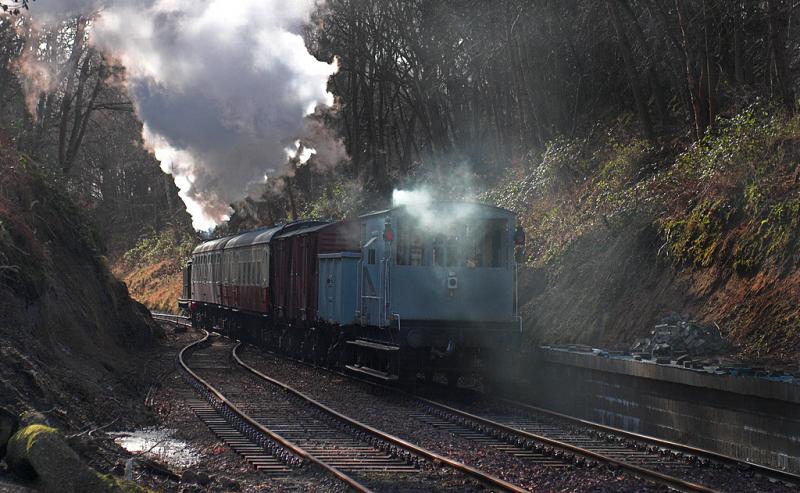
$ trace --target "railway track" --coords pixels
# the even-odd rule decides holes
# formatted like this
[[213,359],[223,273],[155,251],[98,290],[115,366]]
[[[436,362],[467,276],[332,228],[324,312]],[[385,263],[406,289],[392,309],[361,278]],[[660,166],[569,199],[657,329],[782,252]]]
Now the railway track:
[[[783,483],[799,483],[800,478],[782,471],[777,471],[717,454],[580,420],[516,402],[480,398],[478,404],[458,404],[438,402],[427,397],[409,394],[398,389],[289,359],[294,364],[312,368],[400,396],[410,408],[407,415],[419,422],[513,457],[547,467],[584,469],[602,465],[613,470],[626,472],[654,484],[678,491],[767,491],[784,488]],[[282,387],[288,392],[288,385],[276,381],[242,360],[238,352],[234,357],[236,363],[261,379]],[[329,414],[337,414],[331,401],[326,406],[292,389],[301,396],[314,402]]]
[[[629,472],[637,476],[679,491],[775,491],[775,485],[771,480],[759,481],[754,474],[757,468],[728,457],[724,463],[713,462],[705,456],[688,452],[689,447],[672,447],[662,441],[642,436],[634,438],[620,430],[595,428],[566,417],[558,417],[518,403],[505,402],[503,406],[492,404],[481,406],[469,405],[456,407],[415,395],[425,407],[427,412],[438,417],[447,423],[460,425],[476,432],[499,438],[509,444],[525,443],[526,447],[536,452],[547,451],[548,455],[570,462],[593,461]],[[785,482],[787,475],[766,474],[761,470],[761,476]]]
[[613,444],[612,450],[625,448],[648,452],[647,457],[643,454],[641,459],[632,459],[645,465],[658,456],[714,469],[735,469],[751,474],[760,476],[795,487],[800,487],[800,476],[781,470],[741,460],[711,451],[671,441],[656,438],[584,420],[506,398],[497,398],[498,402],[528,414],[530,418],[523,418],[522,422],[515,422],[518,418],[501,414],[490,419],[501,425],[524,429],[532,429],[541,428],[546,433],[556,430],[568,430],[581,440],[585,440],[589,437]]
[[371,381],[290,359],[294,363],[330,373],[384,391],[403,396],[410,408],[409,415],[422,422],[478,443],[536,463],[561,468],[574,465],[581,467],[603,465],[619,471],[626,471],[638,477],[673,490],[686,491],[795,491],[794,487],[800,483],[800,477],[711,452],[584,421],[512,401],[491,399],[484,396],[474,397],[480,404],[447,404]]
[[165,322],[173,324],[177,326],[183,326],[189,328],[193,327],[189,317],[185,316],[161,312],[150,312],[153,319],[158,321]]
[[243,370],[231,361],[239,357],[230,351],[236,344],[211,341],[207,333],[203,338],[189,345],[179,353],[178,362],[192,384],[209,403],[202,408],[203,419],[218,435],[256,467],[273,474],[283,475],[308,466],[313,466],[336,478],[350,488],[361,491],[485,491],[488,486],[491,490],[520,493],[524,490],[502,480],[379,431],[329,409],[295,391],[286,385]]

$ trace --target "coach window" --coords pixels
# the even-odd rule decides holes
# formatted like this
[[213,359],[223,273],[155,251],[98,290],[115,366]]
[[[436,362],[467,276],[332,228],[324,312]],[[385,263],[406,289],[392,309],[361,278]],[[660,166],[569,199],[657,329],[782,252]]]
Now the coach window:
[[241,270],[241,257],[238,250],[234,254],[235,256],[232,263],[233,273],[233,284],[240,284],[242,275]]

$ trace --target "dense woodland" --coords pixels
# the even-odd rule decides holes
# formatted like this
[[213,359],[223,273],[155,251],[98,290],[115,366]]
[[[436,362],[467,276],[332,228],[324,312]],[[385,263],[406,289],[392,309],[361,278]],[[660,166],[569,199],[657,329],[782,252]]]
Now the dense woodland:
[[[623,128],[623,139],[642,137],[673,156],[689,143],[701,139],[720,116],[730,116],[759,100],[792,114],[796,111],[800,44],[797,3],[789,0],[695,0],[515,1],[436,1],[330,0],[308,30],[308,44],[319,59],[339,58],[341,68],[329,85],[340,104],[333,123],[344,137],[350,158],[345,171],[346,180],[313,180],[309,171],[292,182],[301,198],[291,197],[288,216],[297,211],[296,201],[306,201],[316,209],[342,214],[342,203],[362,208],[365,200],[352,200],[353,191],[369,190],[372,203],[386,198],[395,186],[434,182],[443,193],[463,194],[490,186],[510,168],[530,166],[539,162],[549,145],[562,139],[608,140],[608,132]],[[266,193],[264,210],[272,217],[287,191],[281,187],[278,195]],[[241,209],[238,217],[253,217],[254,206]]]
[[[303,217],[341,218],[387,204],[394,189],[423,186],[439,196],[482,200],[515,210],[528,232],[527,265],[521,278],[521,304],[527,332],[535,339],[614,343],[648,332],[654,320],[676,309],[718,326],[750,357],[794,361],[800,349],[800,254],[800,118],[797,114],[800,91],[800,4],[794,0],[534,0],[454,1],[328,0],[314,12],[304,32],[309,51],[322,61],[338,59],[339,71],[328,83],[336,105],[314,115],[343,139],[349,158],[330,168],[315,155],[305,163],[289,159],[281,175],[268,181],[262,194],[236,203],[231,219],[217,228],[216,235]],[[89,213],[109,248],[110,257],[136,297],[154,307],[174,307],[181,260],[197,241],[174,185],[142,143],[141,126],[123,83],[125,71],[87,42],[93,19],[82,16],[36,32],[27,14],[0,16],[0,136],[36,161]]]
[[554,137],[585,135],[597,130],[596,124],[633,115],[638,132],[650,140],[685,134],[698,140],[720,114],[732,111],[758,97],[767,98],[794,112],[800,39],[795,2],[776,0],[757,1],[701,0],[509,1],[412,1],[408,2],[331,0],[312,41],[321,58],[341,57],[341,70],[332,83],[333,92],[343,101],[340,122],[352,158],[351,173],[365,174],[378,190],[422,167],[441,167],[464,161],[481,173],[489,173],[533,154],[535,160]]
[[[141,127],[121,82],[122,68],[113,65],[89,45],[87,31],[91,25],[90,19],[83,17],[72,19],[50,30],[33,31],[29,17],[0,17],[0,132],[34,160],[47,166],[54,179],[60,181],[80,204],[90,211],[111,252],[118,254],[131,247],[139,236],[167,228],[188,229],[190,224],[171,178],[159,169],[158,163],[142,144]],[[52,78],[45,65],[57,68]]]
[[[223,229],[236,229],[303,215],[340,216],[386,201],[393,188],[424,180],[457,195],[491,186],[511,168],[535,165],[551,143],[574,138],[602,140],[612,129],[624,129],[625,138],[641,137],[659,146],[701,139],[720,115],[731,115],[755,101],[767,101],[791,114],[796,110],[800,44],[797,3],[791,0],[607,0],[598,2],[497,0],[492,2],[446,1],[330,0],[315,14],[306,32],[309,49],[321,60],[339,59],[340,70],[330,83],[338,108],[325,118],[344,139],[350,158],[341,169],[315,170],[313,158],[307,167],[287,162],[288,175],[282,180],[274,180],[262,199],[236,203],[233,221]],[[124,73],[87,43],[91,18],[76,18],[44,31],[34,32],[27,16],[6,16],[0,22],[0,125],[19,148],[66,178],[65,185],[93,212],[106,238],[126,237],[114,250],[120,250],[144,233],[171,227],[186,230],[189,224],[173,185],[141,143],[140,127],[120,80]],[[54,78],[36,68],[45,63],[59,67]]]

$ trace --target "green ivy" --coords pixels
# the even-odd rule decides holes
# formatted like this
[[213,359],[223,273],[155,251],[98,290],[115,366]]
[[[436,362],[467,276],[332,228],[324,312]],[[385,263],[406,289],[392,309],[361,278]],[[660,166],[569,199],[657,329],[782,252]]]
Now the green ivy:
[[725,229],[736,209],[723,197],[714,201],[706,200],[697,205],[685,218],[671,219],[664,222],[662,229],[667,241],[669,251],[677,260],[699,266],[706,267],[711,264],[720,247]]
[[795,197],[790,199],[776,203],[767,208],[765,213],[751,223],[748,233],[742,237],[734,254],[733,267],[740,273],[749,274],[770,257],[779,262],[786,258],[790,251],[790,246],[797,242],[800,229],[800,198]]

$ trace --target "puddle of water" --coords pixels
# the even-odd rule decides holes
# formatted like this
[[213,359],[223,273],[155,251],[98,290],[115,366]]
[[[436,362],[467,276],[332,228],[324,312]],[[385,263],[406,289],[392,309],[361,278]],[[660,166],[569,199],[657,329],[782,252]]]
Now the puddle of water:
[[128,432],[112,432],[108,434],[115,437],[115,442],[130,452],[151,457],[172,466],[179,468],[191,467],[200,461],[200,453],[193,447],[186,442],[172,437],[175,431],[170,429],[151,427]]

